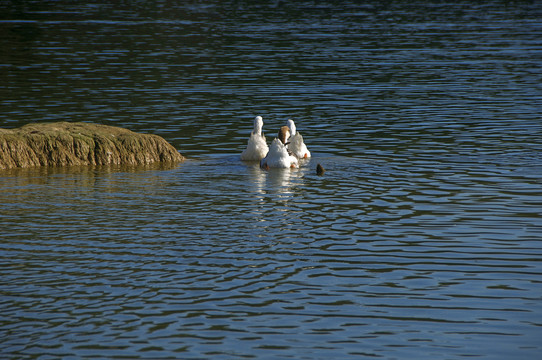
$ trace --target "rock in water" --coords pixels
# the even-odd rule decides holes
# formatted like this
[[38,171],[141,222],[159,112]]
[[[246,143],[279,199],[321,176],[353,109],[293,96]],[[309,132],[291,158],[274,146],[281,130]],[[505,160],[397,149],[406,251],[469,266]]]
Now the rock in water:
[[158,135],[136,133],[126,129],[117,127],[80,122],[74,123],[58,122],[56,123],[37,123],[29,124],[17,129],[0,129],[0,169],[4,169],[20,167],[47,166],[96,165],[132,165],[149,164],[157,162],[179,162],[185,159],[171,144]]
[[321,164],[317,164],[316,171],[317,175],[322,176],[324,174],[325,170]]

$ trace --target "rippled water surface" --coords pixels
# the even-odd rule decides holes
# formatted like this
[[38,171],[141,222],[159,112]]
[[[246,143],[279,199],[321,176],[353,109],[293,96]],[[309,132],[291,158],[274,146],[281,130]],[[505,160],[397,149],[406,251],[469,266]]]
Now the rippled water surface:
[[[189,159],[178,166],[39,168],[0,171],[0,353],[3,358],[18,358],[353,359],[536,359],[542,350],[542,8],[534,2],[489,2],[484,5],[398,2],[381,5],[352,2],[273,2],[269,4],[165,1],[121,4],[26,1],[0,5],[0,125],[6,128],[47,121],[90,121],[162,135]],[[298,169],[265,171],[239,160],[255,115],[263,115],[268,142],[288,118],[293,118],[314,156]],[[315,175],[318,162],[327,169],[323,177]]]

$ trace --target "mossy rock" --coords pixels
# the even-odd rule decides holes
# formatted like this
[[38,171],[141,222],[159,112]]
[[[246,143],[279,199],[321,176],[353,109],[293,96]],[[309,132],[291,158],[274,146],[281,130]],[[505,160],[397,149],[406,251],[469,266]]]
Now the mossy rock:
[[79,122],[75,123],[63,122],[43,123],[29,124],[17,129],[0,129],[0,169],[4,169],[20,167],[47,166],[98,165],[134,165],[149,164],[157,162],[180,162],[185,159],[175,148],[164,139],[157,135],[136,133],[126,129],[117,127]]

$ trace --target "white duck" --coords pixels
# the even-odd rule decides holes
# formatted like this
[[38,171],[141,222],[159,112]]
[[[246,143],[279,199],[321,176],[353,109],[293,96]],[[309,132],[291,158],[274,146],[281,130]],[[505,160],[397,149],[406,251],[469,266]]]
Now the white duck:
[[251,134],[247,144],[247,148],[242,152],[241,156],[241,160],[252,161],[259,161],[267,155],[269,149],[266,141],[265,137],[262,132],[263,124],[263,120],[261,116],[256,116],[254,120],[254,128]]
[[288,126],[282,126],[279,131],[278,138],[275,138],[271,144],[269,151],[266,157],[261,160],[260,164],[261,168],[265,169],[274,168],[298,168],[298,162],[297,158],[289,153],[286,145],[287,141],[290,136],[290,132]]
[[311,157],[311,154],[304,142],[303,138],[299,132],[296,132],[296,127],[293,120],[290,119],[286,122],[291,134],[290,141],[288,145],[288,149],[299,159]]

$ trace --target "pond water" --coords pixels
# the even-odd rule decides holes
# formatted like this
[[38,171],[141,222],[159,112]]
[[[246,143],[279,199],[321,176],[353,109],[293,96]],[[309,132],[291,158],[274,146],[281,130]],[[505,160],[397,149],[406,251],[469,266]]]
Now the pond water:
[[[438,1],[369,3],[320,1],[254,3],[213,1],[106,2],[28,1],[0,5],[1,127],[12,128],[36,121],[90,121],[163,136],[189,159],[178,166],[40,168],[0,171],[0,354],[5,358],[360,359],[535,359],[542,350],[542,10],[535,2],[489,2],[482,4],[451,4]],[[239,159],[257,114],[262,116],[269,143],[288,118],[293,118],[313,155],[297,169],[264,171]],[[315,175],[318,162],[328,171],[322,176]]]

